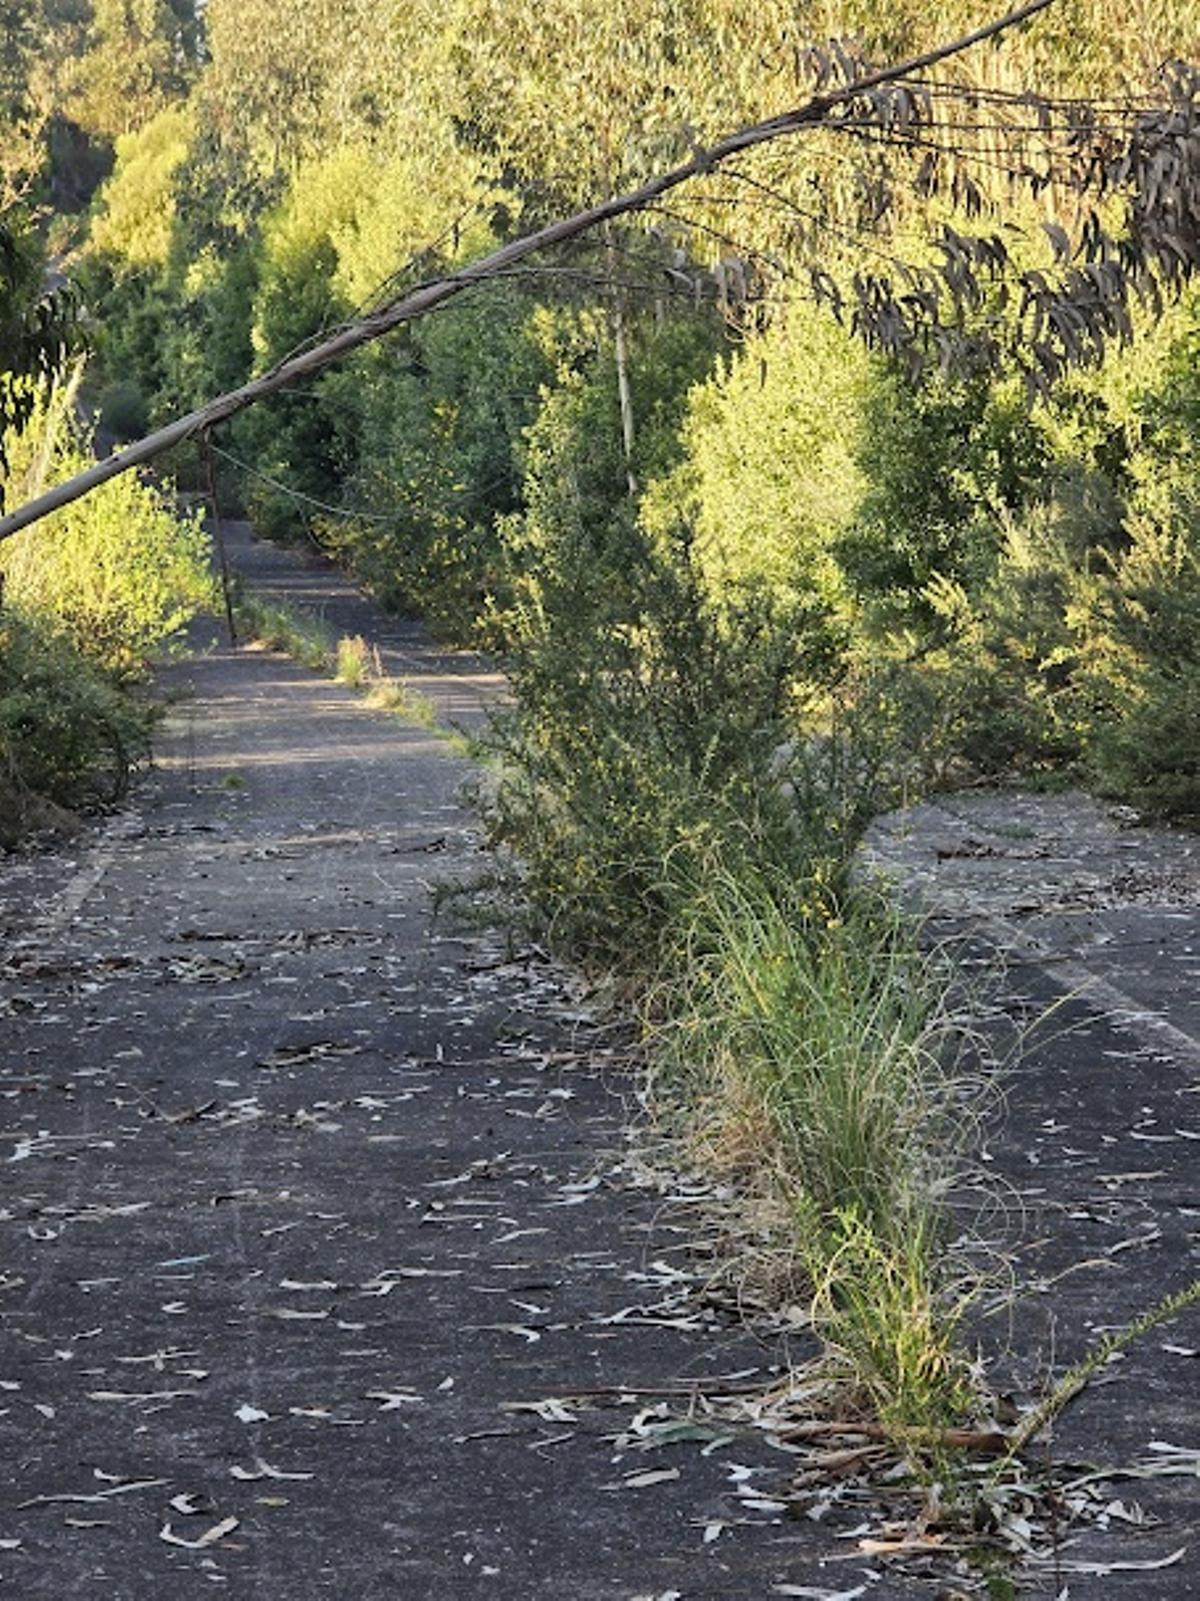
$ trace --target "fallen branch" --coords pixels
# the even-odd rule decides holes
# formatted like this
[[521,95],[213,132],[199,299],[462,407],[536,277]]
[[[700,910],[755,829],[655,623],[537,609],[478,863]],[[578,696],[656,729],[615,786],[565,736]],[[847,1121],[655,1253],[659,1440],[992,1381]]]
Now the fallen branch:
[[887,1426],[877,1422],[812,1421],[780,1432],[779,1437],[788,1442],[832,1436],[856,1438],[878,1443],[969,1451],[985,1455],[999,1455],[1011,1452],[1012,1440],[1004,1431],[985,1429],[977,1430],[955,1427]]
[[1046,8],[1053,0],[1030,0],[1024,5],[952,41],[865,75],[838,89],[814,96],[803,106],[736,131],[667,172],[630,191],[508,243],[473,264],[429,282],[336,331],[331,337],[104,459],[0,519],[0,541],[69,504],[118,475],[147,462],[299,380],[311,377],[351,352],[432,311],[473,286],[495,278],[530,256],[579,236],[618,217],[641,211],[690,179],[713,171],[729,158],[805,128],[823,124],[833,112],[873,90],[925,70],[1011,28]]

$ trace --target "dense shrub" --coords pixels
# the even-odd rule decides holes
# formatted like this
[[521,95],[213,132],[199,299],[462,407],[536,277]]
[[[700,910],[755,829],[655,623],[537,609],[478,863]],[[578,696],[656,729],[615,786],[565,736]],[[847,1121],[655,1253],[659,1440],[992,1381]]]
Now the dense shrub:
[[317,533],[386,604],[415,607],[450,634],[468,638],[506,588],[497,522],[520,506],[525,431],[537,413],[540,392],[553,373],[545,334],[529,296],[504,286],[413,327],[391,350],[372,352],[329,382],[345,427],[353,431],[357,461],[345,485],[345,501],[368,512],[367,517],[315,518]]
[[42,801],[73,810],[109,804],[122,794],[132,766],[147,754],[150,715],[59,634],[7,610],[0,619],[0,843],[10,845],[43,816]]
[[[207,540],[198,518],[179,515],[168,493],[127,473],[8,541],[0,551],[6,602],[66,639],[76,651],[116,676],[137,675],[151,651],[167,640],[209,596],[211,582],[207,566]],[[85,442],[73,434],[73,388],[53,393],[24,432],[9,445],[9,492],[15,500],[28,498],[42,484],[86,466]]]
[[1142,523],[1135,525],[1131,548],[1095,588],[1087,668],[1095,705],[1086,738],[1088,764],[1098,786],[1107,793],[1128,799],[1154,815],[1200,818],[1200,500],[1196,500],[1165,527]]
[[803,600],[814,623],[844,617],[847,584],[831,553],[855,514],[865,486],[861,461],[865,404],[878,378],[865,351],[826,313],[794,306],[762,335],[748,340],[720,362],[715,373],[689,393],[681,429],[682,460],[672,472],[650,483],[641,515],[650,527],[684,518],[696,529],[697,558],[714,595],[765,584]]
[[767,600],[721,609],[705,594],[682,537],[671,550],[649,550],[635,528],[623,528],[629,575],[617,605],[602,575],[581,570],[545,581],[519,606],[508,664],[516,699],[486,737],[503,762],[488,808],[492,837],[519,853],[523,889],[535,914],[575,954],[617,966],[646,962],[691,886],[701,861],[723,839],[734,854],[739,838],[766,834],[781,846],[787,835],[788,809],[770,775],[771,754],[787,736],[795,635]]
[[[132,767],[147,754],[151,713],[136,697],[132,683],[145,671],[150,653],[164,644],[211,594],[206,538],[197,519],[179,517],[168,494],[129,474],[114,481],[55,516],[30,527],[0,548],[4,606],[0,614],[0,843],[11,845],[24,833],[54,819],[53,808],[84,809],[112,803],[123,793]],[[47,394],[22,433],[8,436],[6,492],[15,500],[26,499],[45,483],[85,465],[85,439],[74,434],[74,385]]]
[[925,586],[932,580],[945,578],[971,585],[986,580],[999,556],[1003,521],[1022,509],[1040,486],[1051,459],[1042,432],[1016,385],[982,379],[952,382],[933,376],[916,389],[895,373],[882,372],[865,399],[858,457],[865,487],[849,526],[836,543],[836,554],[846,581],[871,617],[885,627],[930,621]]

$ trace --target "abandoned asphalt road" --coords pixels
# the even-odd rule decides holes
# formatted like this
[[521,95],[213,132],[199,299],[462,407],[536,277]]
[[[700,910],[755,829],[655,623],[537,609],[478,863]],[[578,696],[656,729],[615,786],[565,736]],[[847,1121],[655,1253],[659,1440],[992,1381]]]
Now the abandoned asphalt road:
[[[229,650],[211,629],[198,654],[166,675],[179,698],[136,808],[63,853],[10,861],[1,878],[3,1057],[0,1593],[32,1601],[184,1601],[222,1591],[243,1601],[407,1601],[754,1597],[818,1569],[816,1541],[757,1503],[787,1463],[754,1438],[704,1456],[705,1436],[655,1450],[619,1449],[613,1439],[665,1391],[720,1375],[766,1379],[788,1351],[747,1338],[727,1313],[691,1299],[693,1217],[640,1178],[621,1148],[627,1077],[621,1037],[593,1028],[566,980],[536,953],[509,953],[501,936],[460,936],[433,919],[428,883],[478,865],[472,821],[457,796],[468,766],[427,730],[366,709],[355,695],[271,654]],[[469,718],[496,686],[473,662],[439,656],[414,629],[389,643],[444,708]],[[242,548],[257,580],[304,573]]]
[[[186,1601],[220,1592],[243,1601],[459,1601],[748,1601],[782,1594],[953,1595],[944,1567],[926,1576],[868,1565],[849,1537],[863,1512],[835,1506],[826,1521],[790,1520],[771,1504],[790,1463],[762,1437],[637,1437],[637,1417],[671,1391],[765,1382],[806,1346],[741,1331],[725,1306],[697,1294],[696,1215],[682,1185],[650,1183],[622,1141],[631,1079],[621,1035],[598,1026],[567,975],[495,934],[464,934],[432,916],[430,881],[470,875],[482,859],[458,790],[469,766],[430,731],[366,709],[355,695],[273,655],[227,648],[212,629],[166,678],[179,697],[137,807],[63,852],[12,860],[2,868],[0,1262],[0,1594],[36,1601]],[[1195,1269],[1191,1139],[1196,1067],[1080,997],[1069,1004],[1011,1082],[1009,1117],[989,1152],[1028,1216],[1011,1259],[1029,1293],[1018,1309],[1015,1359],[1028,1384]],[[235,528],[234,560],[259,590],[323,612],[338,632],[362,633],[446,715],[472,723],[501,687],[484,663],[432,650],[418,627],[385,619],[336,575],[250,541]],[[1063,1421],[1060,1438],[1087,1457],[1145,1459],[1152,1441],[1196,1446],[1194,1331],[1163,1330]],[[1093,1529],[1067,1559],[1151,1561],[1184,1547],[1170,1569],[1070,1574],[1070,1596],[1183,1600],[1198,1570],[1194,1475],[1126,1487],[1166,1519],[1161,1527]],[[1014,968],[1008,1003],[1036,1013],[1061,994],[1049,963]]]

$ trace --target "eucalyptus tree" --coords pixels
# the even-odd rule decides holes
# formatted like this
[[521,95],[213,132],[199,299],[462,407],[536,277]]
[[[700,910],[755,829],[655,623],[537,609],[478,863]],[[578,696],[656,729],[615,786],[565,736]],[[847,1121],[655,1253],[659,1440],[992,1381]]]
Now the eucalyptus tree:
[[[1200,79],[1194,69],[1175,65],[1139,98],[1096,102],[1068,94],[993,88],[964,77],[956,63],[1052,5],[1037,0],[995,23],[884,69],[874,69],[863,49],[834,41],[785,60],[775,92],[783,105],[790,73],[806,80],[811,91],[799,106],[763,118],[711,143],[685,111],[690,97],[699,107],[703,61],[720,97],[752,77],[749,28],[729,22],[725,2],[634,0],[610,11],[589,0],[559,0],[538,12],[542,32],[493,0],[464,0],[437,34],[466,87],[455,115],[481,150],[518,169],[532,215],[534,174],[562,195],[616,177],[635,187],[513,240],[469,267],[445,272],[136,446],[101,472],[116,472],[302,378],[488,279],[546,259],[546,252],[635,216],[674,221],[683,195],[692,236],[728,246],[731,231],[707,220],[755,195],[776,206],[801,243],[785,271],[797,275],[809,225],[846,242],[842,259],[812,261],[808,287],[870,344],[910,366],[985,367],[1008,354],[1036,389],[1127,335],[1131,304],[1169,295],[1200,266]],[[1040,196],[1059,190],[1077,196],[1073,230],[1051,226],[1046,264],[1024,265],[996,226],[968,229],[954,209],[982,217],[987,196],[970,168],[991,163],[997,139],[1010,155],[996,179]],[[886,248],[885,223],[913,195],[928,203],[933,232],[924,257],[909,261]],[[843,154],[854,227],[847,228],[823,181],[826,150]],[[807,200],[779,187],[752,163],[785,161],[812,144],[794,163],[795,181],[811,187]],[[763,262],[727,266],[735,298],[754,299]],[[295,52],[295,104],[314,105],[305,52]],[[213,0],[213,48],[235,24],[231,0]],[[346,32],[326,19],[323,61]],[[668,165],[639,185],[636,178],[657,151]],[[589,92],[586,71],[597,71],[599,88]],[[644,110],[661,104],[661,125]],[[1095,0],[1102,19],[1111,0]]]
[[0,10],[0,213],[7,212],[30,195],[45,163],[45,133],[49,115],[44,74],[39,67],[38,48],[41,17],[40,0],[13,0]]
[[0,218],[0,480],[5,463],[5,437],[8,429],[20,426],[31,415],[39,384],[56,375],[67,360],[76,338],[73,301],[65,291],[44,288],[44,256],[31,229],[14,214]]
[[195,28],[165,0],[92,0],[91,13],[85,24],[80,49],[70,73],[66,105],[72,118],[93,137],[111,142],[145,125],[185,91],[190,63],[187,47]]

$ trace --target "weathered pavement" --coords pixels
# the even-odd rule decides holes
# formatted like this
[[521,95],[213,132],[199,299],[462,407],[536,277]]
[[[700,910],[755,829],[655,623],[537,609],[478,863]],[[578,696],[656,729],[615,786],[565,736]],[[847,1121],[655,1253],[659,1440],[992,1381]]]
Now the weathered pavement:
[[[1003,1112],[988,1137],[985,1156],[1008,1215],[990,1219],[990,1240],[1007,1259],[1016,1296],[1012,1312],[980,1320],[979,1331],[991,1347],[1011,1341],[1005,1364],[1023,1395],[1035,1395],[1097,1345],[1200,1277],[1200,1189],[1196,1180],[1200,1133],[1200,834],[1138,826],[1133,813],[1075,794],[1049,795],[998,791],[945,796],[877,821],[868,838],[869,856],[930,918],[933,931],[977,949],[984,971],[1000,952],[1006,975],[988,991],[994,1032],[1017,1051],[1005,1075]],[[1063,1553],[1071,1595],[1181,1601],[1200,1594],[1200,1312],[1195,1307],[1132,1346],[1061,1416],[1054,1430],[1053,1455],[1068,1461],[1175,1468],[1173,1475],[1114,1481],[1114,1494],[1146,1509],[1148,1524],[1140,1529],[1122,1518]],[[1170,1568],[1078,1575],[1069,1562],[1148,1562],[1184,1550]]]
[[433,644],[422,624],[413,618],[388,614],[369,602],[346,577],[307,549],[289,550],[253,538],[248,523],[236,520],[225,525],[225,542],[232,568],[252,593],[319,618],[338,636],[362,636],[377,651],[384,674],[417,689],[446,725],[476,730],[486,718],[486,709],[502,700],[505,687],[503,677],[488,660],[471,652],[442,649]]
[[[536,959],[511,961],[496,939],[455,937],[431,921],[426,881],[476,864],[471,820],[455,796],[467,768],[437,739],[276,657],[223,647],[209,648],[170,675],[183,691],[138,810],[89,838],[75,854],[10,861],[0,874],[4,1257],[0,1277],[0,1593],[47,1600],[184,1601],[219,1590],[247,1601],[529,1598],[757,1598],[781,1580],[814,1580],[831,1541],[755,1506],[746,1493],[778,1482],[787,1462],[754,1438],[703,1457],[703,1439],[618,1459],[609,1437],[630,1423],[635,1407],[563,1408],[552,1398],[593,1387],[676,1387],[715,1374],[767,1375],[788,1353],[737,1333],[729,1316],[686,1302],[686,1243],[697,1225],[620,1169],[624,1077],[620,1038],[591,1030],[557,974]],[[409,630],[406,666],[469,715],[483,692],[470,663],[442,658]],[[250,556],[260,585],[295,572],[285,559],[263,549]],[[362,600],[336,626],[369,631],[379,616]],[[355,599],[332,579],[331,604]],[[506,1407],[550,1398],[540,1413]]]
[[[139,810],[62,855],[9,863],[0,872],[4,1260],[0,1274],[0,1595],[126,1601],[225,1593],[245,1601],[445,1601],[478,1593],[504,1601],[749,1601],[786,1584],[852,1592],[871,1577],[845,1535],[862,1513],[835,1511],[824,1524],[787,1522],[754,1502],[787,1480],[788,1460],[753,1438],[702,1456],[703,1440],[617,1456],[612,1440],[635,1408],[563,1406],[557,1397],[604,1386],[657,1389],[786,1362],[786,1346],[758,1343],[686,1292],[694,1218],[637,1183],[620,1156],[625,1077],[619,1036],[594,1030],[560,974],[487,938],[462,938],[431,921],[425,881],[477,863],[470,818],[455,797],[467,767],[426,731],[365,710],[352,694],[273,657],[216,646],[172,674],[192,695],[179,703]],[[1101,1001],[1060,1010],[1010,1089],[1010,1117],[990,1152],[1028,1210],[1014,1267],[1030,1291],[1017,1310],[1018,1369],[1062,1362],[1196,1271],[1189,1138],[1197,1074]],[[238,537],[234,557],[260,591],[319,609],[339,632],[363,633],[446,714],[471,723],[498,686],[479,663],[432,651],[417,628],[385,619],[336,577]],[[1151,1439],[1197,1445],[1193,1369],[1194,1326],[1155,1335],[1061,1423],[1061,1446],[1101,1460],[1143,1456]],[[1195,1478],[1131,1485],[1127,1495],[1170,1515],[1164,1528],[1093,1533],[1066,1556],[1150,1560],[1186,1544],[1187,1559],[1166,1571],[1069,1576],[1072,1597],[1174,1598],[1195,1594]],[[1034,1015],[1059,994],[1054,963],[1016,958],[1008,999]],[[979,862],[1026,839],[1007,812],[977,846],[952,841],[940,863]],[[883,1601],[945,1589],[880,1569],[864,1593]],[[1130,934],[1075,920],[1094,945],[1126,969]],[[1177,923],[1171,949],[1184,955],[1195,925]]]

